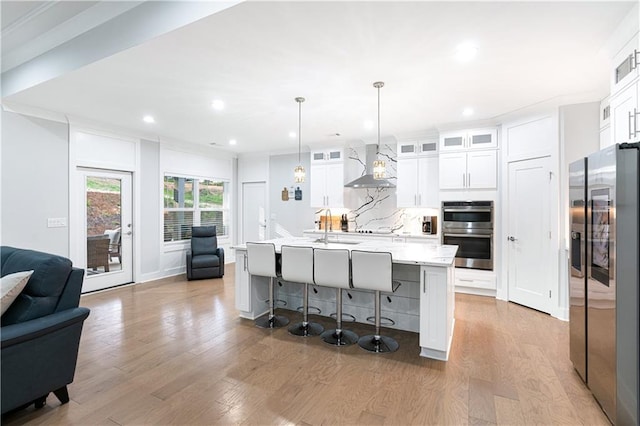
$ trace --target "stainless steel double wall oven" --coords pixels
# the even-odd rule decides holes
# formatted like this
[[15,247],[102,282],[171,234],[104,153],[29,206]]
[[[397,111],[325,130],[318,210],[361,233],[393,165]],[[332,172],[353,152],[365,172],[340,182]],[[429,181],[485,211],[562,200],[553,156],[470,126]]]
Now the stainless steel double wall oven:
[[493,201],[444,201],[442,205],[442,221],[443,225],[442,238],[443,244],[455,245],[459,246],[455,262],[455,267],[489,270],[493,270],[493,236],[494,218]]

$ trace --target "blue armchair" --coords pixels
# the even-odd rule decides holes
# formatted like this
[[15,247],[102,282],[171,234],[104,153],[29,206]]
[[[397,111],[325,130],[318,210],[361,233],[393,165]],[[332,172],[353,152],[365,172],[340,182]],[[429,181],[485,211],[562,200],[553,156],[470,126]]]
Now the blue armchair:
[[1,276],[27,270],[34,270],[25,288],[1,318],[1,408],[2,414],[35,403],[37,408],[44,406],[49,393],[53,392],[62,404],[69,401],[67,386],[72,382],[74,377],[83,322],[89,315],[89,308],[78,307],[84,275],[83,269],[73,268],[70,260],[59,256],[35,251],[3,246],[0,250]]
[[216,226],[201,226],[197,227],[192,227],[191,248],[187,253],[186,257],[187,279],[219,278],[224,275],[224,252],[223,248],[217,246]]

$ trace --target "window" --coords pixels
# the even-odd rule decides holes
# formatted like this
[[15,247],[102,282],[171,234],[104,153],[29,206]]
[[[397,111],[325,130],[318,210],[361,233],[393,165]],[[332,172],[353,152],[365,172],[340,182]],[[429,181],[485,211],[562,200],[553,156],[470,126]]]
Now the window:
[[223,236],[227,235],[228,226],[227,221],[229,217],[228,208],[230,197],[228,192],[229,182],[212,179],[202,179],[188,177],[164,176],[164,242],[187,240],[191,239],[191,226],[215,225],[217,229],[217,236]]

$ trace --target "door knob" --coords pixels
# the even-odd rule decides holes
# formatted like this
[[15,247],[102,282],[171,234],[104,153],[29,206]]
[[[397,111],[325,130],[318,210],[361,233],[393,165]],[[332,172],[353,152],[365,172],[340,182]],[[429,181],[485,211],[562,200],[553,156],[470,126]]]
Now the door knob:
[[509,236],[508,239],[509,241],[513,241],[512,242],[517,240],[515,237],[511,236]]

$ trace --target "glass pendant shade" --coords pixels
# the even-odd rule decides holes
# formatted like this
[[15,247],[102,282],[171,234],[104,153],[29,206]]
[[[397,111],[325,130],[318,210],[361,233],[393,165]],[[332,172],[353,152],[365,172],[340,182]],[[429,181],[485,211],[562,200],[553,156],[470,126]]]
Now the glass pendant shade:
[[304,168],[300,165],[299,165],[294,169],[294,173],[295,183],[304,183],[306,174]]
[[373,162],[373,178],[376,179],[385,179],[386,169],[385,162],[382,160],[378,159]]

